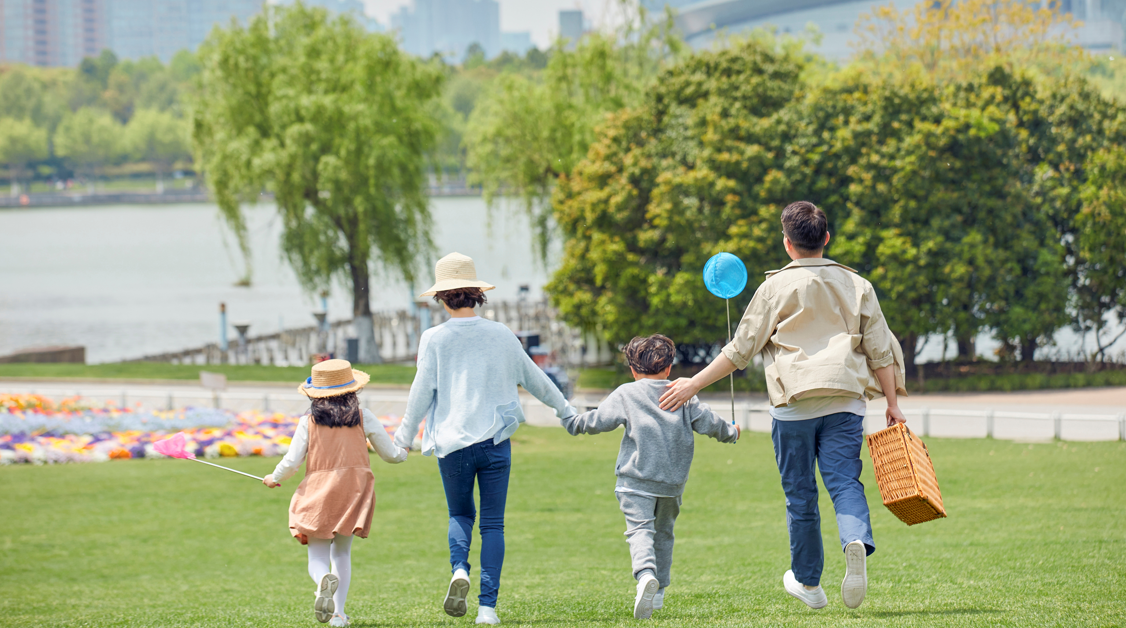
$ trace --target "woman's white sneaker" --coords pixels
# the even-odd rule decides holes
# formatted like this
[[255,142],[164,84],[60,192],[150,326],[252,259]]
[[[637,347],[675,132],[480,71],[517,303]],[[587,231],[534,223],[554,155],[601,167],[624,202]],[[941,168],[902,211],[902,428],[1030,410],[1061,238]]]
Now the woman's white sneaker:
[[846,563],[846,574],[841,587],[842,600],[848,608],[856,608],[860,606],[865,598],[867,586],[866,563],[866,546],[860,541],[854,541],[847,544],[844,551]]
[[783,579],[784,587],[787,593],[803,602],[813,609],[819,609],[827,606],[827,598],[823,589],[819,586],[815,589],[811,591],[806,589],[804,585],[798,582],[794,576],[792,570],[788,570],[784,575]]
[[318,584],[314,606],[315,616],[318,622],[323,623],[329,622],[335,611],[335,607],[333,596],[338,587],[339,581],[338,577],[332,573],[328,573],[323,576]]
[[443,605],[445,612],[452,617],[461,617],[465,615],[467,611],[466,599],[468,595],[470,587],[470,583],[468,573],[464,570],[458,568],[453,575]]
[[481,606],[479,608],[478,615],[475,622],[477,624],[498,625],[501,623],[496,613],[495,608]]
[[659,588],[659,581],[650,573],[647,570],[639,579],[637,585],[637,593],[635,598],[634,615],[635,619],[648,619],[652,616],[654,598]]

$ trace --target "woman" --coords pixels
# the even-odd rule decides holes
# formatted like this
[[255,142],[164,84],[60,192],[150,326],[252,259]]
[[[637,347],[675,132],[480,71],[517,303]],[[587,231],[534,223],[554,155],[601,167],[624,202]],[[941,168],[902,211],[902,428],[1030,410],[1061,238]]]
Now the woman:
[[504,554],[504,514],[511,462],[510,437],[524,420],[517,389],[518,385],[555,410],[560,419],[577,414],[556,387],[525,353],[515,334],[504,325],[477,316],[473,308],[486,302],[483,292],[495,287],[478,279],[472,258],[453,252],[436,263],[436,284],[423,294],[443,303],[451,318],[447,322],[424,332],[420,341],[416,375],[410,391],[405,415],[393,441],[401,447],[409,447],[421,421],[427,416],[422,442],[423,455],[437,455],[449,511],[449,547],[453,574],[444,603],[445,613],[458,618],[467,612],[466,598],[470,588],[468,555],[476,510],[473,497],[474,482],[480,485],[482,550],[478,624],[500,624],[495,609]]

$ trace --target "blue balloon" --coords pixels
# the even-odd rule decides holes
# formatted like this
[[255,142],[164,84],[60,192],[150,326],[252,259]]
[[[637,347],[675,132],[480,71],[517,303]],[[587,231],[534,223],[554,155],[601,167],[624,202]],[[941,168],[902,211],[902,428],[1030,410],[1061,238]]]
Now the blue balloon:
[[710,258],[704,267],[703,276],[706,287],[715,296],[726,299],[734,297],[741,293],[747,285],[748,275],[745,264],[735,255],[725,252],[721,252]]

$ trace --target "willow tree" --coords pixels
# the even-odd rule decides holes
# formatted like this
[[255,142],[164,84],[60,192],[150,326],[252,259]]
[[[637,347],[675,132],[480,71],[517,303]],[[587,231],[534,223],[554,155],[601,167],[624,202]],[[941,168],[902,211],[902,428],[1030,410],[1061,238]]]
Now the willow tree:
[[378,363],[379,353],[371,322],[371,275],[381,272],[414,281],[418,259],[431,248],[426,161],[440,129],[433,113],[443,80],[441,68],[403,53],[391,36],[367,33],[347,15],[332,18],[322,9],[297,4],[287,7],[268,6],[244,28],[237,26],[215,30],[199,51],[203,68],[193,115],[193,139],[198,158],[223,215],[247,254],[247,230],[242,207],[265,191],[273,192],[283,227],[281,250],[306,290],[314,293],[336,278],[351,286],[360,362]]

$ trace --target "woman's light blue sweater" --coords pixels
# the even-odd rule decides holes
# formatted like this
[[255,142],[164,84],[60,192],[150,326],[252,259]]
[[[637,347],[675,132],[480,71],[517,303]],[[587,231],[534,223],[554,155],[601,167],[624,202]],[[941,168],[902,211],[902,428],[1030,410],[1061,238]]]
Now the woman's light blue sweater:
[[452,319],[423,333],[420,340],[416,375],[410,390],[405,415],[393,441],[401,447],[409,448],[422,420],[427,417],[422,444],[422,454],[442,457],[491,437],[498,444],[511,436],[525,419],[518,397],[518,385],[556,411],[557,418],[563,419],[577,414],[553,383],[525,353],[519,340],[505,325],[477,317]]

